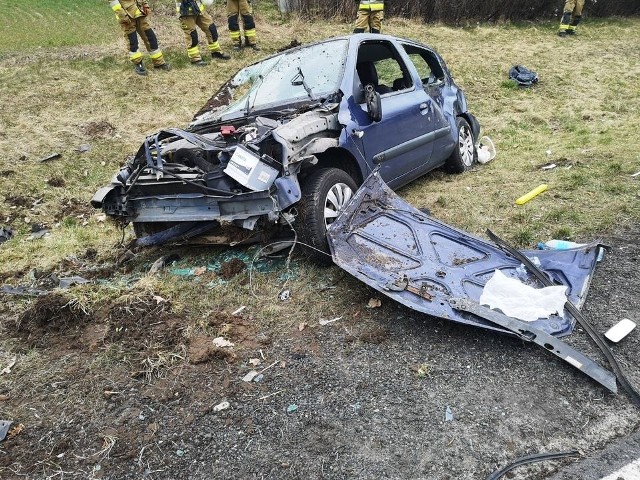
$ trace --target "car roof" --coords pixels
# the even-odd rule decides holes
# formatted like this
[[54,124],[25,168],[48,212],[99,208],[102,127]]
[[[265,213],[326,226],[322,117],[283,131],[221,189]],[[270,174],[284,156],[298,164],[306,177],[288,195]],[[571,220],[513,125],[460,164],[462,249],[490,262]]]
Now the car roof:
[[[358,33],[356,34],[352,34],[327,38],[317,41],[308,43],[304,43],[292,48],[279,51],[269,56],[260,59],[257,63],[271,57],[307,48],[311,46],[338,40],[346,40],[350,42],[354,42],[369,41],[373,42],[388,41],[393,41],[413,44],[413,45],[428,49],[435,52],[435,50],[431,47],[411,39],[384,34]],[[374,61],[378,60],[375,49],[370,49],[367,58],[359,58],[360,61]],[[386,52],[380,54],[380,58],[386,58]]]

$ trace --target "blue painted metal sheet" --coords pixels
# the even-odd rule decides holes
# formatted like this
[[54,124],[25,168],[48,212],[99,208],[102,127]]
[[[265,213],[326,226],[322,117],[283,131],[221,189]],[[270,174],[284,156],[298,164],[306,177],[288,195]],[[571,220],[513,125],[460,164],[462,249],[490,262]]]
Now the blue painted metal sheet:
[[[462,312],[452,309],[448,300],[455,297],[466,298],[478,302],[485,284],[497,269],[506,275],[536,288],[543,288],[541,282],[523,268],[520,262],[502,250],[495,244],[448,225],[416,209],[395,194],[374,171],[367,179],[341,215],[328,229],[328,239],[334,262],[340,267],[376,290],[410,308],[430,315],[462,323],[507,333],[504,329],[468,312]],[[567,285],[567,298],[578,308],[584,303],[597,260],[598,242],[578,249],[521,251],[539,265],[554,283]],[[530,324],[534,327],[557,337],[571,333],[576,322],[567,312],[544,319],[538,319]]]

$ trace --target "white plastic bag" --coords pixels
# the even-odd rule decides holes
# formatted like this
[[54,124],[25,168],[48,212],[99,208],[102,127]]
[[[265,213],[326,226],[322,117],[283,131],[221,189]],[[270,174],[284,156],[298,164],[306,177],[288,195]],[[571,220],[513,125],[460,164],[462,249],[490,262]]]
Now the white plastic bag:
[[496,151],[495,146],[490,137],[484,135],[480,140],[476,146],[478,162],[482,164],[485,164],[494,159],[496,155]]
[[548,318],[551,314],[562,313],[567,300],[566,293],[567,286],[551,286],[538,289],[526,285],[514,278],[507,277],[500,270],[495,270],[494,274],[490,280],[486,283],[479,300],[481,305],[487,305],[492,309],[499,309],[507,316],[530,322],[542,318]]

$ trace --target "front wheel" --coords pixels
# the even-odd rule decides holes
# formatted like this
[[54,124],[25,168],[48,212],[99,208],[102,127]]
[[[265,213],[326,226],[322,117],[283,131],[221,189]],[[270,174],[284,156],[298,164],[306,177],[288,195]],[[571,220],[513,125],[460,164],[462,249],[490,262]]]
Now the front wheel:
[[314,172],[305,180],[302,186],[302,197],[297,206],[298,214],[296,221],[297,230],[301,241],[306,244],[309,257],[318,264],[327,265],[332,263],[326,236],[327,228],[337,217],[352,197],[357,188],[356,184],[353,178],[343,170],[336,168],[324,168]]
[[456,117],[456,124],[458,131],[458,136],[455,149],[447,160],[445,165],[447,170],[452,173],[461,173],[470,169],[477,160],[477,154],[474,143],[473,132],[468,122],[462,117]]

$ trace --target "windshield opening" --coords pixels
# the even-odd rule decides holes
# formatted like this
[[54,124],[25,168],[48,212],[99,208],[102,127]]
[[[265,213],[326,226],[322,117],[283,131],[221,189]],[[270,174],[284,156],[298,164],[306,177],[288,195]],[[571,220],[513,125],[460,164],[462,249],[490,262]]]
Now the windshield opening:
[[198,117],[197,122],[214,120],[239,112],[246,115],[254,110],[261,110],[271,106],[275,107],[307,99],[320,100],[337,91],[342,77],[348,40],[340,39],[321,43],[286,52],[249,66],[239,71],[225,86],[228,92],[226,105],[220,106]]

